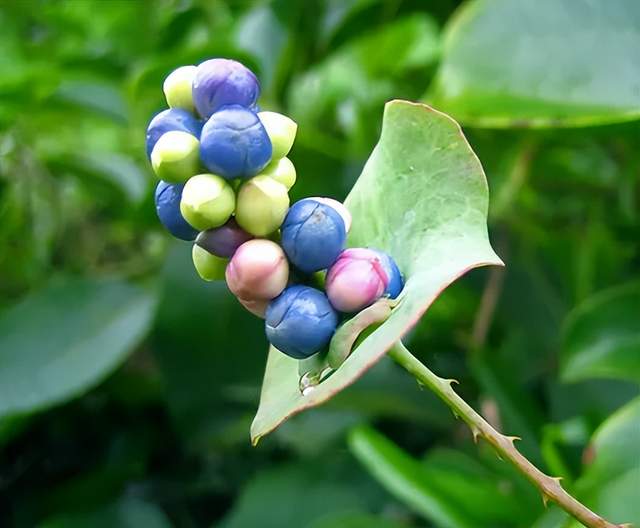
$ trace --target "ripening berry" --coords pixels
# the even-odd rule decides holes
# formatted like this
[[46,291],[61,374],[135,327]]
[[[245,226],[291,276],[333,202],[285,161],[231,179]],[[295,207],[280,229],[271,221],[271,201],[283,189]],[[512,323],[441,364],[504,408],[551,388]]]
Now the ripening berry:
[[192,83],[197,70],[196,66],[190,65],[180,67],[171,72],[166,78],[163,84],[163,90],[167,103],[170,108],[181,108],[190,112],[194,112],[194,107],[192,93]]
[[199,114],[204,118],[208,118],[224,106],[231,105],[239,105],[249,109],[255,104],[260,94],[260,85],[255,75],[241,63],[233,60],[218,58],[208,60],[198,65],[193,79],[192,90],[194,104]]
[[180,207],[180,211],[189,224],[200,231],[205,231],[222,225],[229,219],[235,208],[235,195],[232,188],[224,179],[212,174],[199,174],[189,179],[184,186]]
[[289,197],[286,187],[268,176],[258,175],[241,185],[238,192],[235,218],[238,224],[246,231],[256,236],[265,236],[277,230],[281,225],[289,208]]
[[337,200],[327,197],[311,197],[306,199],[313,200],[324,204],[329,206],[336,210],[340,215],[344,221],[345,227],[347,233],[350,231],[352,222],[352,217],[345,205]]
[[289,273],[289,267],[286,257],[278,244],[267,239],[255,239],[244,243],[235,252],[226,269],[225,277],[230,291],[240,299],[247,300],[270,300],[277,296],[283,291],[287,284]]
[[202,279],[207,281],[220,280],[224,277],[225,268],[227,264],[227,260],[214,255],[196,244],[194,244],[192,250],[192,258],[194,266],[198,274]]
[[164,133],[171,131],[179,131],[186,132],[197,138],[200,136],[203,123],[195,118],[191,113],[180,108],[170,108],[159,113],[152,119],[148,126],[146,136],[146,152],[149,159],[151,158],[151,154],[156,143]]
[[203,163],[210,171],[223,177],[228,180],[236,178],[249,178],[259,173],[270,162],[272,153],[271,143],[265,129],[255,113],[238,105],[224,107],[212,115],[203,127],[200,139],[200,156]]
[[288,190],[292,188],[296,181],[296,169],[292,162],[286,156],[281,158],[272,160],[261,172],[260,175],[268,176],[273,179],[284,185]]
[[199,140],[187,132],[179,131],[169,131],[162,135],[156,143],[151,154],[151,161],[154,172],[159,179],[175,183],[180,182],[184,182],[199,171],[200,164],[199,155]]
[[325,269],[333,264],[344,247],[346,236],[345,226],[341,216],[331,207],[313,200],[305,199],[294,204],[289,210],[281,227],[281,235],[282,245],[290,261],[301,271],[309,273]]
[[327,273],[325,284],[327,295],[332,305],[336,310],[348,313],[357,312],[372,304],[385,294],[389,281],[387,274],[382,265],[380,255],[375,251],[363,248],[351,248],[343,251]]
[[393,258],[383,251],[373,249],[379,256],[381,265],[388,277],[388,284],[383,294],[395,299],[400,294],[404,286],[404,280],[402,274]]
[[180,239],[190,241],[197,237],[198,231],[195,229],[185,220],[180,211],[180,203],[184,184],[172,184],[161,180],[156,187],[155,194],[155,200],[156,210],[159,220],[168,231],[174,236]]
[[207,230],[199,233],[196,239],[196,244],[214,255],[223,258],[231,258],[239,246],[254,237],[242,229],[232,217],[223,225],[217,228]]
[[287,156],[293,145],[297,131],[297,123],[285,115],[274,112],[264,111],[257,114],[266,130],[272,144],[272,158],[276,160]]
[[329,302],[325,294],[318,290],[307,286],[295,285],[286,288],[283,293],[272,301],[267,307],[265,321],[266,334],[269,341],[274,347],[291,357],[298,359],[304,359],[323,349],[329,342],[335,331],[338,323],[338,315]]
[[257,299],[253,300],[246,300],[237,298],[241,305],[254,315],[263,319],[264,319],[266,310],[270,300]]

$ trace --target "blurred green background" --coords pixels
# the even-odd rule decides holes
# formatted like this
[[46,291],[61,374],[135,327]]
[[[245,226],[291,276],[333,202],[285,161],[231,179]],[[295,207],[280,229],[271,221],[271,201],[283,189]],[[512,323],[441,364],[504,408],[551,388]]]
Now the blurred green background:
[[591,2],[584,0],[474,0],[462,7],[455,0],[278,0],[267,2],[199,0],[5,1],[0,4],[0,527],[150,527],[296,528],[507,527],[565,528],[574,525],[555,509],[545,510],[539,495],[484,445],[475,446],[467,429],[444,406],[390,362],[384,361],[329,404],[293,419],[252,449],[247,432],[257,405],[267,348],[260,321],[244,311],[221,284],[199,281],[190,262],[190,244],[173,241],[162,230],[153,210],[154,177],[144,154],[144,132],[151,115],[163,108],[162,79],[175,67],[217,56],[239,59],[257,72],[263,85],[262,108],[286,113],[299,122],[299,135],[291,155],[299,174],[291,199],[314,195],[345,198],[378,137],[384,102],[395,97],[425,101],[457,118],[485,167],[491,191],[490,232],[494,246],[507,263],[506,270],[477,270],[448,289],[407,338],[408,347],[437,373],[460,380],[459,391],[496,426],[522,438],[521,450],[545,471],[559,476],[583,501],[617,522],[640,521],[640,79],[640,3],[634,0]]

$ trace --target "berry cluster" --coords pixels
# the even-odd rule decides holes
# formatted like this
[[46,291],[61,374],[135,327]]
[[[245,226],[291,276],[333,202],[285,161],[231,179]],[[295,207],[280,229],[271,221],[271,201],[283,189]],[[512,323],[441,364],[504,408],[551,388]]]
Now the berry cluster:
[[344,205],[330,198],[305,198],[289,207],[288,191],[296,181],[296,169],[287,157],[294,141],[298,125],[289,118],[275,112],[259,112],[257,105],[260,87],[255,75],[241,63],[224,59],[212,59],[195,66],[184,66],[171,73],[164,82],[164,91],[169,108],[153,118],[147,130],[147,153],[159,181],[155,195],[157,213],[163,225],[176,237],[194,242],[192,256],[197,271],[204,280],[214,280],[224,265],[227,285],[243,306],[256,315],[264,318],[267,338],[280,351],[297,359],[307,358],[326,347],[343,315],[356,313],[384,296],[396,298],[403,287],[402,275],[392,258],[383,252],[366,248],[344,249],[352,216]]

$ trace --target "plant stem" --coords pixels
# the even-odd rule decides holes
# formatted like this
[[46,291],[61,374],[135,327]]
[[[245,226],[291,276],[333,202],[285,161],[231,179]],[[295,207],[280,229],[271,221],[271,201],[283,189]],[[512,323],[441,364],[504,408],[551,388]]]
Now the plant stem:
[[612,524],[590,510],[562,488],[559,478],[554,478],[545,474],[536,467],[515,448],[514,441],[519,438],[506,436],[496,430],[479,414],[472,408],[453,390],[452,385],[455,381],[440,378],[424,365],[404,347],[403,343],[399,342],[389,352],[389,356],[413,375],[420,384],[429,388],[459,417],[470,427],[475,440],[480,436],[490,443],[500,457],[512,463],[542,494],[544,503],[551,500],[588,528],[622,528],[626,525]]

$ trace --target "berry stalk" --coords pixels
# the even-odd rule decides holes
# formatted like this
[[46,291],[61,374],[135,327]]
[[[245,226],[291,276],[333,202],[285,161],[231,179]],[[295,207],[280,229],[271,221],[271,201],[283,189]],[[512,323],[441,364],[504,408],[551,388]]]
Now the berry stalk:
[[388,353],[390,357],[409,372],[417,380],[419,384],[428,388],[436,394],[450,409],[470,427],[475,440],[480,436],[490,443],[501,458],[507,460],[535,486],[541,492],[544,502],[552,501],[588,528],[629,528],[629,525],[622,525],[614,524],[604,519],[592,511],[567,492],[560,484],[560,479],[551,477],[542,472],[517,450],[514,444],[518,437],[506,436],[497,431],[453,390],[452,385],[457,381],[440,378],[417,359],[402,343],[398,341]]

